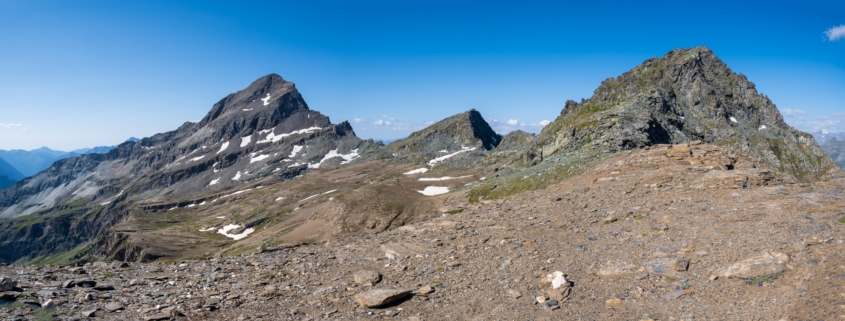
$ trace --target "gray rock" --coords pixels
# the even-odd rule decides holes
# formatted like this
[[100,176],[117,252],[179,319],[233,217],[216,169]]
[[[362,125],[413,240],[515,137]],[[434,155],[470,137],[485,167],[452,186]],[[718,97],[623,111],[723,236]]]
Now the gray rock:
[[719,277],[732,278],[750,278],[768,274],[772,274],[779,273],[786,270],[786,264],[789,260],[788,254],[773,252],[764,252],[760,254],[735,263],[722,270],[718,274]]
[[368,283],[370,284],[374,284],[378,283],[381,279],[381,275],[377,271],[369,270],[362,270],[354,272],[353,277],[354,282],[360,284],[364,284]]
[[4,277],[3,277],[1,278],[0,279],[0,291],[10,291],[14,290],[17,286],[17,282],[8,278]]
[[111,312],[112,312],[124,309],[124,306],[118,303],[112,302],[105,304],[105,309]]
[[41,304],[42,308],[51,309],[51,308],[55,308],[55,302],[51,299],[50,299],[45,302]]
[[368,308],[376,308],[385,306],[407,297],[412,291],[399,289],[375,289],[357,294],[354,297],[361,306]]
[[97,309],[92,309],[94,310],[89,310],[81,312],[81,315],[86,318],[91,318],[96,316],[96,313]]
[[665,277],[672,279],[679,279],[684,276],[674,268],[679,264],[678,259],[670,258],[657,258],[646,263],[645,266],[647,272],[651,275],[657,275]]

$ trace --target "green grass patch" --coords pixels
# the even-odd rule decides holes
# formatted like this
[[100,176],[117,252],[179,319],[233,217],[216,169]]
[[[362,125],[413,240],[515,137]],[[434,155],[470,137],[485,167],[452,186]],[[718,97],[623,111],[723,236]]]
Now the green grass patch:
[[633,218],[637,221],[639,221],[643,219],[645,217],[642,215],[637,215]]
[[449,211],[449,214],[453,215],[458,214],[464,211],[462,210],[464,209],[454,209],[456,210]]
[[784,276],[783,271],[778,273],[765,274],[758,276],[746,279],[746,284],[753,285],[761,285],[764,283],[771,283],[775,280]]
[[845,224],[845,217],[842,217],[838,219],[838,222],[844,224]]

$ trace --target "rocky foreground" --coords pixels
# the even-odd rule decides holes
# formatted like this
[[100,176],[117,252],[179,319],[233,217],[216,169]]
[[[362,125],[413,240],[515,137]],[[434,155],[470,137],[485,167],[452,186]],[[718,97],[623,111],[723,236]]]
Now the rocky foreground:
[[12,320],[98,318],[120,320],[317,320],[329,319],[482,320],[827,320],[845,318],[845,222],[844,216],[845,185],[840,177],[816,184],[798,184],[793,177],[762,163],[715,146],[694,143],[690,145],[661,145],[618,154],[583,174],[549,188],[504,199],[442,209],[443,217],[374,235],[339,237],[323,243],[264,249],[264,253],[167,263],[98,262],[79,267],[57,266],[0,266],[2,300],[0,316]]

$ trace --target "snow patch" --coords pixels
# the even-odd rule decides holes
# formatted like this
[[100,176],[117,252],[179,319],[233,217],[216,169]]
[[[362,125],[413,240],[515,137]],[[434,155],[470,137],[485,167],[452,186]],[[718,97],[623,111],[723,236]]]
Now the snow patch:
[[225,226],[217,231],[218,233],[235,240],[239,240],[244,238],[255,230],[254,228],[245,229],[242,233],[238,234],[229,234],[228,232],[241,227],[241,225],[231,224]]
[[204,158],[206,156],[204,155],[202,156],[196,157],[191,159],[187,161],[187,163],[200,160]]
[[734,123],[737,123],[737,120],[732,116],[728,118],[730,119],[730,121]]
[[330,150],[323,158],[319,163],[313,164],[308,164],[308,168],[319,168],[322,163],[331,158],[336,157],[340,157],[344,160],[340,164],[346,164],[353,160],[359,156],[358,149],[354,149],[348,154],[338,154],[336,149],[334,150]]
[[222,144],[220,150],[215,154],[218,154],[222,152],[226,149],[228,148],[229,144],[229,142],[227,141]]
[[334,189],[329,191],[317,194],[307,197],[306,198],[299,201],[300,202],[306,201],[307,200],[318,196],[328,194],[337,191],[337,189]]
[[107,202],[100,203],[101,206],[108,205],[110,202],[111,204],[111,201],[107,201]]
[[215,179],[211,181],[210,180],[209,186],[215,185],[219,183],[220,178],[216,178],[218,179]]
[[246,111],[251,111],[254,109],[250,108],[248,109],[243,109],[243,111],[248,112]]
[[467,176],[453,177],[448,176],[437,178],[420,178],[419,181],[442,181],[454,179],[458,179],[470,177],[473,175],[465,175]]
[[268,155],[260,155],[256,157],[250,159],[250,163],[257,162],[265,159],[271,157]]
[[269,105],[269,101],[271,98],[271,96],[268,92],[266,97],[261,99],[263,101],[263,105],[265,106]]
[[421,174],[427,172],[428,170],[428,168],[420,168],[418,169],[412,170],[408,172],[402,173],[405,175]]
[[762,130],[768,128],[764,125],[761,125],[758,130]]
[[197,205],[195,204],[188,204],[190,205],[185,206],[189,208],[194,207]]
[[279,197],[275,199],[275,201],[279,201],[285,198],[283,197]]
[[450,192],[448,187],[428,186],[422,191],[418,191],[418,192],[428,196],[431,196],[443,194]]
[[240,179],[241,177],[241,173],[239,170],[234,177],[233,176],[232,180],[236,180],[236,181]]
[[298,130],[288,133],[276,135],[271,131],[266,137],[265,139],[257,141],[256,143],[259,144],[274,142],[277,142],[284,138],[289,136],[301,134],[308,133],[321,130],[323,128],[314,126],[309,128]]
[[202,228],[198,230],[201,232],[207,232],[216,230],[216,228],[215,227],[212,227],[208,228]]
[[470,148],[462,147],[462,150],[433,159],[428,162],[429,166],[432,166],[436,164],[454,156],[461,153],[471,151],[477,149],[475,148]]
[[288,158],[292,158],[296,156],[304,147],[299,145],[294,145],[291,153],[288,157]]
[[240,147],[244,147],[248,145],[251,141],[251,136],[245,136],[247,137],[242,137],[242,141],[240,145]]

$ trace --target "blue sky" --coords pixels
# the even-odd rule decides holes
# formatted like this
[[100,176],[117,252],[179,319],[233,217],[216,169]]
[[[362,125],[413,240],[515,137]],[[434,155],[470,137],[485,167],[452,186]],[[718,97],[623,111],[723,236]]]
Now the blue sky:
[[383,139],[401,138],[427,124],[474,107],[500,132],[521,129],[538,133],[545,121],[554,120],[568,99],[588,98],[603,79],[616,76],[647,60],[677,48],[707,45],[736,72],[743,73],[780,108],[789,124],[806,131],[845,131],[845,1],[812,2],[625,2],[455,1],[226,1],[41,1],[7,0],[0,2],[0,149],[30,149],[44,146],[64,150],[119,143],[131,136],[143,137],[175,129],[184,122],[200,120],[216,101],[271,72],[295,83],[309,105],[337,122],[349,119],[359,137]]

